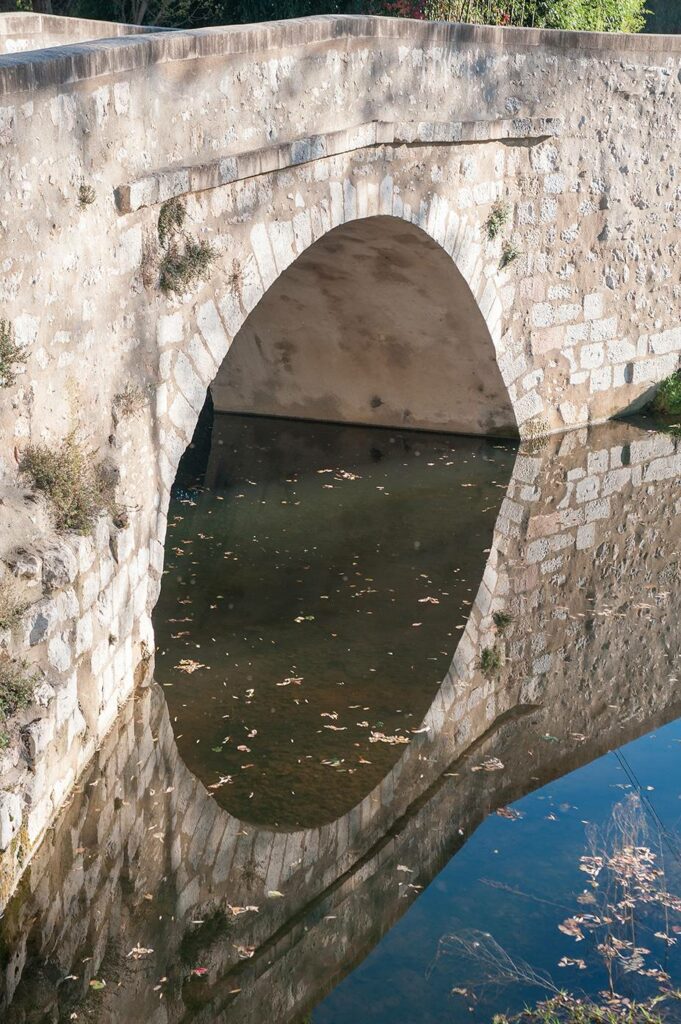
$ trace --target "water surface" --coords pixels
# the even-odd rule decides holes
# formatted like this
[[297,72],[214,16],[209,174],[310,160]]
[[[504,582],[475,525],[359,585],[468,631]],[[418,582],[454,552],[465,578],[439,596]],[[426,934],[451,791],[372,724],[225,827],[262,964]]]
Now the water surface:
[[[0,1015],[9,1024],[81,1020],[123,1024],[248,1024],[312,1020],[317,1024],[486,1021],[544,997],[554,985],[596,997],[608,987],[600,927],[591,927],[602,900],[620,900],[627,842],[643,875],[632,906],[609,932],[621,943],[612,985],[624,998],[645,998],[666,984],[681,986],[680,695],[678,439],[642,426],[615,424],[520,449],[471,439],[224,418],[192,449],[173,497],[163,590],[157,611],[157,679],[131,701],[48,839],[39,850],[0,922]],[[593,878],[584,868],[595,854],[620,865]]]

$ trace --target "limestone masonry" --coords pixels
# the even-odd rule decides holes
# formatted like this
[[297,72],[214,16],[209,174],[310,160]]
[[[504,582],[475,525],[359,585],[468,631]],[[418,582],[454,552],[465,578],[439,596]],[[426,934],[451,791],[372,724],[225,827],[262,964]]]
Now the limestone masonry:
[[[122,27],[20,14],[0,17],[0,168],[2,175],[0,318],[10,322],[27,356],[12,387],[0,390],[0,557],[20,582],[30,606],[18,628],[0,635],[0,646],[41,668],[39,703],[21,720],[21,737],[0,754],[1,904],[153,655],[151,612],[159,592],[169,490],[210,385],[218,408],[390,425],[530,437],[603,420],[646,401],[659,381],[679,367],[681,347],[679,112],[681,105],[681,38],[546,32],[333,16],[247,27],[148,33]],[[58,443],[73,429],[114,466],[118,499],[128,510],[129,526],[118,528],[102,516],[93,537],[56,536],[44,505],[27,492],[16,466],[28,442]],[[606,450],[568,478],[564,519],[546,519],[545,533],[525,543],[535,573],[557,572],[566,549],[591,558],[611,496],[624,487],[652,487],[679,474],[678,442],[664,439],[658,452],[633,441],[628,463]],[[160,290],[159,214],[170,198],[185,204],[187,236],[211,244],[216,257],[206,277],[181,295]],[[455,656],[452,673],[471,663],[480,628],[487,630],[501,540],[493,549],[474,615]],[[531,464],[520,461],[498,527],[498,537],[522,535],[532,482],[515,478]],[[145,398],[135,415],[121,416],[115,402],[129,388]],[[495,238],[488,224],[494,209],[508,212]],[[487,707],[484,686],[470,709]]]

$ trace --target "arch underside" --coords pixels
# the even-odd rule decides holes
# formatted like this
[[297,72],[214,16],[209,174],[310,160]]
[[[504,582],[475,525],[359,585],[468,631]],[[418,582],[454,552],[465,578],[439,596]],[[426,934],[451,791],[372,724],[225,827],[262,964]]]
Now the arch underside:
[[450,256],[420,228],[394,217],[376,216],[340,225],[315,242],[272,284],[239,331],[211,387],[215,410],[220,411],[498,436],[518,436],[515,415],[498,366],[490,332],[470,288]]

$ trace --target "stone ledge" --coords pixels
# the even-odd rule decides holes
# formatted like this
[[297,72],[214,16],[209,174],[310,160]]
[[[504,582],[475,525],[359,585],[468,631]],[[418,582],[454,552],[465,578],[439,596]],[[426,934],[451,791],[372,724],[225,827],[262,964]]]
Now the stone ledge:
[[166,168],[118,187],[115,191],[117,207],[124,214],[186,194],[198,192],[321,159],[379,145],[425,145],[478,143],[491,141],[530,140],[537,142],[560,134],[562,119],[553,117],[541,117],[457,122],[393,122],[371,121],[353,127],[223,157],[206,164]]

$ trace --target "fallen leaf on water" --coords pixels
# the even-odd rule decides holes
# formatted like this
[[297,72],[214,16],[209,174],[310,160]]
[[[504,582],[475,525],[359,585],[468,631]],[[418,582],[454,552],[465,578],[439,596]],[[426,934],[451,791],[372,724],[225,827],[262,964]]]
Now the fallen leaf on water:
[[227,904],[228,908],[233,916],[239,916],[242,914],[249,912],[259,912],[259,908],[255,905],[241,906],[235,906]]
[[507,807],[502,807],[497,809],[496,814],[501,817],[510,820],[520,820],[523,816],[521,812],[515,809]]
[[584,937],[583,933],[580,927],[580,919],[572,917],[567,919],[558,925],[559,930],[563,933],[569,936],[574,937],[576,941],[581,941]]
[[571,958],[564,955],[558,963],[559,967],[575,966],[581,970],[586,970],[586,964],[584,960],[579,958]]
[[277,890],[269,890],[267,893],[268,898],[283,898],[284,894]]
[[153,953],[155,951],[151,948],[147,948],[139,946],[135,946],[126,956],[126,958],[140,959]]
[[238,954],[241,959],[247,959],[253,956],[255,951],[255,947],[251,946],[238,946],[234,946]]
[[106,982],[104,979],[98,980],[100,979],[92,979],[89,984],[92,989],[96,990],[100,990],[106,987]]
[[396,735],[388,736],[381,732],[372,731],[369,738],[370,743],[374,743],[381,742],[393,745],[396,744],[407,744],[410,742],[409,737]]
[[174,666],[175,669],[182,671],[188,674],[190,674],[202,668],[207,668],[207,666],[197,661],[190,659],[181,659],[178,665]]
[[303,681],[303,677],[287,677],[283,681],[276,683],[276,686],[281,687],[291,685],[300,685]]
[[497,757],[490,757],[480,764],[471,768],[471,771],[475,772],[480,771],[485,771],[489,772],[499,770],[503,770],[505,766]]
[[208,968],[200,966],[192,969],[190,974],[197,977],[204,977],[208,972]]

